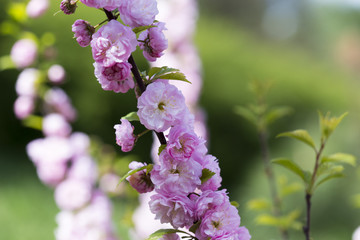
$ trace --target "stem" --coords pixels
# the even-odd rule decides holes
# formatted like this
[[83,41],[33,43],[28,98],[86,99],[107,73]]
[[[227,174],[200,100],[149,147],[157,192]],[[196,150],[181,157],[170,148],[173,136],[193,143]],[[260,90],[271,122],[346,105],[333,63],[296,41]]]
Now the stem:
[[306,203],[306,209],[307,207],[306,216],[306,223],[303,229],[305,235],[305,239],[308,240],[310,240],[310,232],[311,212],[311,200],[313,192],[313,188],[316,180],[317,170],[318,172],[320,158],[325,146],[325,141],[322,141],[321,144],[319,151],[316,151],[316,157],[314,169],[308,189],[307,188],[305,197]]
[[[270,191],[273,204],[273,211],[275,216],[278,217],[282,215],[281,206],[281,201],[278,195],[276,184],[272,167],[271,166],[269,156],[269,149],[267,139],[267,133],[265,129],[263,129],[259,131],[258,136],[260,144],[262,158],[264,163],[265,173],[268,180],[269,186]],[[288,233],[286,229],[280,228],[279,229],[280,233],[283,240],[288,240]]]
[[[132,55],[131,54],[128,60],[128,61],[132,66],[131,70],[135,79],[136,83],[138,86],[140,90],[141,95],[146,89],[146,87],[141,77],[137,66],[134,60]],[[163,145],[167,144],[166,138],[162,132],[158,132],[154,131],[158,138],[161,144]],[[113,15],[112,12],[105,9],[104,10],[104,11],[109,21],[114,20],[116,20],[116,16]]]

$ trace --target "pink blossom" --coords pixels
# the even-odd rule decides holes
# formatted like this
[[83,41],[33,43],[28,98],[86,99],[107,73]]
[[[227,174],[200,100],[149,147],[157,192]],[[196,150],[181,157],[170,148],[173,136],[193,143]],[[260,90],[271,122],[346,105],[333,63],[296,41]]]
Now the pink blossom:
[[19,75],[16,82],[15,87],[17,94],[21,96],[25,96],[34,97],[36,96],[37,88],[37,82],[40,77],[40,71],[34,68],[27,68],[22,71]]
[[136,49],[137,43],[136,36],[130,27],[124,26],[119,22],[115,20],[111,20],[109,23],[103,26],[94,34],[91,42],[92,52],[93,57],[96,62],[103,64],[104,67],[109,67],[117,63],[126,62],[130,56],[132,52]]
[[193,130],[189,129],[188,126],[184,125],[177,125],[173,127],[170,130],[168,137],[168,143],[166,149],[168,152],[174,159],[179,160],[183,160],[189,158],[197,147],[204,142],[200,140]]
[[21,39],[16,42],[13,46],[11,50],[10,56],[16,67],[20,68],[24,68],[29,66],[34,63],[37,57],[37,45],[33,40],[29,39]]
[[90,144],[90,140],[89,136],[84,133],[80,132],[75,132],[70,136],[69,140],[71,145],[73,149],[73,153],[75,157],[85,155],[87,155]]
[[73,0],[62,0],[60,4],[60,8],[65,14],[69,15],[74,13],[77,7],[76,2]]
[[121,148],[123,152],[128,152],[132,150],[134,146],[136,138],[134,134],[133,133],[134,128],[129,121],[125,119],[121,119],[121,124],[118,124],[114,125],[115,132],[116,136],[116,142]]
[[64,138],[56,137],[46,137],[48,138],[36,139],[29,143],[26,148],[29,158],[37,165],[45,163],[64,163],[68,162],[71,158],[73,154],[73,150],[68,139]]
[[50,109],[48,109],[59,113],[65,117],[68,121],[74,121],[76,117],[76,111],[73,106],[72,107],[71,101],[67,95],[62,89],[58,88],[52,88],[45,93],[45,98],[44,96],[45,101]]
[[51,136],[66,137],[70,135],[72,129],[70,125],[62,115],[55,113],[44,116],[42,124],[43,128],[42,129],[45,136]]
[[360,227],[358,227],[354,232],[352,236],[352,240],[360,240]]
[[80,0],[81,2],[90,7],[99,8],[104,8],[109,11],[112,11],[119,7],[122,1],[123,0]]
[[16,100],[14,104],[14,110],[16,117],[20,119],[24,119],[30,115],[33,111],[35,106],[34,105],[34,98],[29,96],[19,96]]
[[59,184],[65,177],[67,168],[66,163],[62,162],[41,162],[41,163],[37,165],[37,173],[39,178],[43,183],[48,185],[51,186],[55,186]]
[[230,203],[229,202],[229,196],[228,198],[225,188],[224,190],[218,191],[214,191],[208,190],[203,192],[200,197],[196,200],[196,216],[199,221],[203,218],[207,211],[212,210],[220,210],[226,207],[226,204]]
[[116,63],[109,67],[105,67],[101,64],[94,62],[95,71],[95,75],[104,90],[109,90],[118,93],[120,92],[125,93],[130,89],[134,88],[134,82],[130,73],[131,69],[131,65],[127,62]]
[[222,179],[220,175],[220,169],[219,164],[216,158],[217,157],[215,157],[211,155],[206,155],[203,163],[202,167],[207,169],[214,173],[215,173],[212,177],[203,183],[199,188],[203,191],[209,190],[216,191],[221,185]]
[[94,27],[90,25],[90,23],[84,20],[80,19],[77,19],[72,26],[72,32],[74,32],[74,36],[81,47],[85,47],[89,45],[92,39],[92,37],[95,31],[95,29]]
[[150,25],[154,22],[155,18],[155,17],[158,13],[157,4],[156,0],[123,0],[121,5],[119,9],[121,20],[122,18],[123,22],[133,28],[141,26]]
[[168,44],[163,32],[165,29],[166,31],[165,24],[161,22],[157,22],[152,25],[156,26],[141,32],[138,39],[139,43],[140,41],[139,45],[143,52],[144,57],[149,61],[157,61],[155,60],[163,55],[163,51],[167,49]]
[[[143,193],[150,192],[154,190],[154,185],[151,180],[150,178],[150,174],[146,172],[145,168],[144,170],[139,171],[126,178],[126,179],[134,189],[138,191],[139,193]],[[144,166],[146,166],[146,164],[134,161],[129,164],[129,168],[132,170],[140,168]]]
[[226,232],[221,235],[215,237],[214,240],[250,240],[251,238],[251,237],[247,228],[243,227],[239,227],[234,230],[230,232]]
[[156,164],[151,172],[151,181],[155,184],[157,191],[165,192],[169,193],[182,194],[186,195],[194,191],[196,187],[201,184],[200,178],[202,174],[202,169],[200,164],[190,159],[186,161],[177,161],[172,158],[165,150],[160,155],[160,164]]
[[64,81],[65,77],[66,74],[64,69],[61,65],[55,64],[51,66],[48,71],[48,74],[47,74],[50,81],[50,82],[58,84],[58,83],[62,83]]
[[161,82],[155,82],[149,85],[148,85],[146,90],[138,99],[138,114],[140,121],[146,128],[160,132],[164,131],[170,127],[180,123],[184,118],[186,111],[186,107],[184,98],[180,91],[174,86],[170,84]]
[[88,183],[88,182],[70,178],[62,182],[56,187],[55,192],[55,200],[60,209],[65,210],[75,210],[80,208],[84,206],[91,198],[92,188],[92,184]]
[[212,239],[219,236],[222,236],[230,232],[239,227],[240,223],[240,218],[237,209],[229,203],[225,205],[226,207],[215,209],[217,210],[211,210],[207,211],[202,219],[200,226],[196,234],[206,239],[209,237]]
[[174,228],[189,227],[193,225],[194,219],[194,203],[185,195],[176,195],[172,194],[170,195],[156,194],[151,197],[149,204],[151,212],[156,215],[155,219],[160,219],[161,223],[170,223]]
[[98,177],[97,166],[94,160],[91,156],[86,155],[82,155],[77,157],[73,159],[71,167],[68,172],[68,177],[72,179],[75,179],[81,181],[87,182],[94,185]]
[[105,193],[118,194],[122,193],[124,191],[124,187],[123,183],[121,183],[119,184],[120,179],[121,179],[119,175],[109,172],[111,173],[107,173],[101,176],[101,178],[99,182],[99,186],[101,190],[105,192]]
[[26,10],[26,12],[30,18],[35,18],[39,17],[45,13],[49,7],[49,1],[47,0],[31,0],[27,5]]

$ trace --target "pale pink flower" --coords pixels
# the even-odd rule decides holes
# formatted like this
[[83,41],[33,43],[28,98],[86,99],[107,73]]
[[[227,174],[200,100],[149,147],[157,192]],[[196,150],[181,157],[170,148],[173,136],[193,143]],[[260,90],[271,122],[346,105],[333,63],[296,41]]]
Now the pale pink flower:
[[128,152],[132,150],[134,146],[136,138],[134,134],[133,133],[134,128],[129,121],[125,119],[121,119],[121,124],[118,124],[114,125],[115,132],[116,136],[116,144],[120,146],[122,151],[124,152]]
[[168,143],[166,149],[169,154],[175,159],[178,160],[182,160],[187,159],[191,156],[194,151],[200,144],[204,143],[204,141],[199,139],[192,129],[191,129],[186,125],[177,125],[173,127],[170,130],[168,137]]
[[60,209],[65,210],[75,210],[80,208],[90,201],[92,192],[92,184],[88,183],[88,182],[70,178],[62,182],[56,187],[55,192],[55,201]]
[[49,1],[47,0],[32,0],[27,4],[26,11],[27,15],[32,18],[37,18],[41,16],[46,12],[49,7]]
[[87,155],[90,144],[90,140],[89,136],[84,133],[80,132],[75,132],[70,136],[69,140],[71,145],[73,149],[73,153],[75,157],[78,156]]
[[40,71],[34,68],[27,68],[22,71],[19,75],[16,82],[15,87],[17,94],[21,96],[25,96],[34,97],[36,96],[37,88],[37,82],[40,76]]
[[29,39],[21,39],[16,42],[13,46],[11,50],[10,56],[16,67],[20,68],[24,68],[29,66],[34,63],[37,57],[37,53],[38,49],[37,50],[37,45],[33,40]]
[[29,96],[19,96],[16,100],[14,104],[14,110],[16,117],[20,119],[24,119],[30,115],[33,111],[35,106],[34,103],[34,98]]
[[174,228],[189,227],[193,225],[194,221],[194,203],[185,195],[176,195],[172,194],[166,195],[160,194],[152,195],[149,204],[151,212],[156,215],[155,219],[160,219],[161,223],[170,223]]
[[45,98],[44,96],[45,101],[50,109],[48,109],[59,113],[65,117],[68,121],[74,121],[76,117],[76,111],[72,105],[70,99],[67,95],[62,89],[58,88],[52,88],[45,93]]
[[196,200],[196,209],[195,214],[197,218],[197,220],[201,220],[204,216],[207,211],[212,210],[218,210],[224,208],[225,205],[229,203],[229,196],[228,198],[225,188],[224,190],[218,191],[213,191],[209,190],[202,192],[200,197]]
[[251,238],[251,237],[247,228],[243,227],[239,227],[230,232],[226,232],[221,235],[215,237],[214,240],[250,240]]
[[164,131],[170,127],[182,122],[185,116],[186,112],[186,107],[184,98],[180,91],[174,86],[170,84],[161,82],[155,82],[149,85],[148,85],[146,90],[138,99],[138,114],[140,121],[146,128],[160,132]]
[[83,155],[77,157],[73,159],[71,167],[68,172],[68,177],[72,179],[75,179],[81,181],[87,182],[91,184],[95,184],[96,181],[98,176],[97,166],[94,160],[91,156],[87,155]]
[[186,161],[177,161],[172,158],[165,150],[160,155],[160,164],[155,164],[151,173],[151,179],[155,186],[158,191],[176,194],[182,194],[186,195],[194,191],[196,187],[201,184],[200,178],[202,174],[202,169],[200,164],[190,159]]
[[154,22],[155,18],[155,17],[158,13],[157,4],[156,0],[123,0],[121,5],[119,8],[120,16],[124,23],[128,25],[133,28],[136,27],[150,25]]
[[119,185],[120,179],[121,179],[119,175],[109,172],[111,173],[107,173],[101,176],[101,178],[99,182],[99,186],[101,190],[105,192],[105,193],[118,194],[124,191],[124,187],[123,183],[120,183]]
[[211,155],[206,155],[204,159],[204,161],[202,167],[207,169],[214,173],[215,173],[212,177],[203,183],[199,188],[203,191],[209,190],[216,191],[221,185],[222,179],[220,175],[220,169],[219,164],[216,158],[217,157],[215,157]]
[[29,157],[36,165],[44,163],[65,163],[69,161],[73,155],[73,150],[68,139],[59,137],[46,137],[48,138],[36,139],[27,144],[26,150]]
[[66,74],[64,69],[61,65],[55,64],[48,69],[48,74],[47,74],[50,81],[50,82],[58,84],[63,82]]
[[360,240],[360,227],[358,227],[353,234],[352,239],[353,240]]
[[[132,187],[140,193],[145,193],[150,192],[154,190],[154,185],[152,182],[150,178],[150,173],[146,173],[146,169],[144,169],[133,174],[126,178],[126,179]],[[146,164],[134,161],[129,164],[129,168],[132,170],[140,168],[144,166],[146,166]]]
[[163,31],[166,30],[165,25],[165,24],[161,22],[157,22],[153,24],[155,26],[140,33],[138,40],[139,42],[139,47],[143,50],[143,54],[145,58],[149,61],[156,61],[156,59],[160,57],[164,54],[163,51],[166,50],[168,45],[167,40],[164,35]]
[[70,125],[62,115],[56,113],[52,113],[44,117],[42,123],[42,129],[45,136],[52,136],[65,137],[69,136],[72,130],[71,126]]
[[99,8],[104,8],[109,11],[112,11],[119,7],[122,1],[123,0],[80,0],[81,2],[90,7]]
[[90,23],[84,20],[80,19],[77,19],[72,26],[72,32],[74,32],[74,36],[81,47],[85,47],[89,45],[92,39],[92,37],[95,31],[95,29],[94,27],[90,25]]
[[130,56],[133,51],[135,51],[137,44],[136,36],[130,27],[124,26],[119,22],[115,20],[111,20],[109,23],[103,26],[92,36],[93,38],[91,42],[92,52],[93,57],[96,62],[103,64],[104,67],[109,67],[117,63],[126,62]]
[[135,84],[130,73],[131,71],[131,65],[127,62],[116,63],[109,67],[105,67],[101,64],[94,62],[95,71],[95,75],[102,88],[105,90],[113,91],[117,93],[121,92],[122,93],[126,93],[130,89],[134,88]]
[[62,162],[42,162],[39,164],[37,164],[37,173],[39,178],[43,183],[53,187],[60,183],[65,177],[67,168],[66,163]]
[[240,223],[240,218],[237,209],[229,203],[224,207],[213,210],[212,209],[206,212],[203,218],[202,218],[200,226],[196,234],[206,239],[209,237],[212,239],[216,237],[221,236],[230,232],[239,227]]

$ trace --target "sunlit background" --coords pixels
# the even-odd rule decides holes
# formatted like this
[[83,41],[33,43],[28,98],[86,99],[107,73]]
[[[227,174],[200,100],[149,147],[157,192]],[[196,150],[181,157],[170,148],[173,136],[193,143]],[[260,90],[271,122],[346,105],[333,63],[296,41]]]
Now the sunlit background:
[[[280,239],[277,230],[271,227],[258,225],[255,220],[257,213],[249,210],[246,203],[252,198],[269,197],[255,129],[233,111],[236,105],[245,106],[255,101],[248,87],[250,81],[269,81],[273,83],[268,99],[268,105],[290,106],[293,110],[292,114],[280,120],[271,127],[269,139],[272,158],[283,157],[291,158],[306,169],[313,168],[313,153],[302,144],[288,139],[275,139],[278,133],[300,128],[308,129],[315,139],[319,139],[318,111],[331,113],[338,116],[345,112],[350,112],[332,136],[326,149],[325,153],[346,152],[360,157],[360,2],[356,0],[244,0],[199,0],[200,12],[195,40],[202,60],[204,84],[200,103],[206,112],[209,135],[210,152],[219,159],[223,180],[223,187],[229,189],[231,200],[237,200],[242,222],[249,230],[255,240]],[[11,69],[0,72],[0,96],[1,100],[0,137],[0,239],[13,240],[46,240],[54,238],[53,232],[56,225],[54,217],[58,211],[53,199],[53,191],[40,183],[36,175],[35,168],[26,155],[25,146],[29,141],[42,136],[39,132],[23,127],[13,114],[13,103],[16,97],[14,86],[19,70]],[[79,7],[75,15],[66,16],[61,13],[54,15],[58,10],[58,1],[51,1],[51,9],[44,17],[29,21],[27,27],[39,36],[46,32],[54,32],[56,39],[58,61],[67,70],[67,81],[64,87],[78,110],[78,118],[72,129],[97,136],[106,144],[115,146],[113,125],[117,123],[122,116],[136,108],[133,93],[119,94],[103,91],[94,77],[90,47],[81,49],[73,38],[70,25],[79,17],[96,24],[105,19],[98,10]],[[350,239],[355,228],[360,225],[360,209],[356,209],[351,198],[360,192],[359,168],[346,167],[345,173],[348,177],[325,183],[313,197],[312,234],[314,239],[339,240]],[[301,191],[284,200],[285,211],[297,209],[303,212],[298,221],[303,222],[305,209],[304,193]],[[150,135],[143,138],[131,153],[141,161],[151,162],[149,155],[152,139]],[[0,34],[0,55],[7,55],[16,39]],[[277,176],[286,176],[289,182],[301,181],[279,167],[274,166]],[[7,18],[6,6],[11,1],[1,0],[0,23]],[[290,230],[290,240],[304,239],[302,230]],[[137,53],[138,65],[145,70],[148,64]],[[122,212],[122,207],[119,203],[114,210]],[[124,154],[117,148],[118,155]]]

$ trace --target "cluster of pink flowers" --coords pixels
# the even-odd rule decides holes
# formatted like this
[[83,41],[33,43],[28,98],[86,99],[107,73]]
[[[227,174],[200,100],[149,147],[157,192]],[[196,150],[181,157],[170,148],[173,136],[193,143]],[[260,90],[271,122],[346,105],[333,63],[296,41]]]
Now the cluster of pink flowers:
[[[137,82],[146,80],[146,90],[142,89],[137,94],[137,116],[140,122],[147,129],[160,133],[169,130],[169,134],[162,141],[161,153],[159,153],[159,162],[151,168],[144,163],[132,162],[129,167],[132,170],[126,180],[140,193],[153,192],[149,204],[151,212],[163,223],[170,223],[174,229],[197,227],[194,231],[195,237],[200,240],[219,239],[250,240],[251,236],[245,227],[240,227],[240,217],[236,209],[230,202],[225,190],[220,190],[221,180],[219,164],[216,158],[209,154],[204,140],[197,136],[194,130],[194,124],[195,118],[188,109],[183,94],[166,80],[145,78],[141,79],[135,74],[138,70],[132,62],[128,62],[137,45],[143,50],[143,54],[148,60],[153,61],[163,55],[163,51],[167,48],[167,42],[162,31],[166,30],[164,23],[153,21],[158,13],[156,0],[139,0],[89,1],[81,0],[88,6],[98,8],[104,8],[109,22],[92,35],[90,43],[94,60],[95,75],[104,90],[111,90],[117,92],[126,92],[135,85],[127,83],[135,77]],[[120,124],[115,125],[116,143],[126,152],[131,151],[137,139],[134,133],[134,128],[127,119],[122,119]],[[75,36],[79,38],[82,34],[88,36],[88,32],[84,31],[85,27],[78,27],[74,30]],[[132,28],[153,25],[138,35],[138,40]],[[117,8],[124,25],[117,21],[111,11]],[[179,239],[178,234],[170,234],[162,239]],[[130,70],[135,75],[131,76]]]

